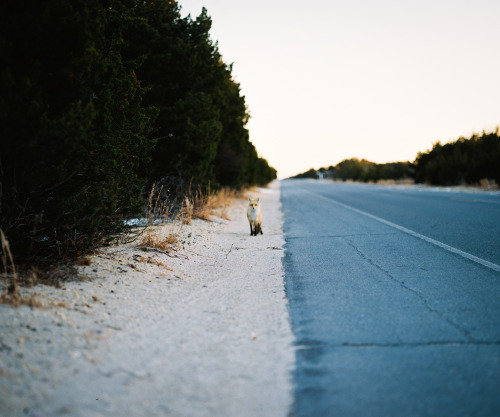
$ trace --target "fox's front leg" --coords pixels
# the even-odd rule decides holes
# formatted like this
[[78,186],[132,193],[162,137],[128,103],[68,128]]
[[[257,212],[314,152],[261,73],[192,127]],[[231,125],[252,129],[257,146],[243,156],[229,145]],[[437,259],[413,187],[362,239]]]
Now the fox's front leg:
[[250,235],[253,236],[254,235],[253,226],[252,228],[252,223],[250,223],[250,233],[251,231]]

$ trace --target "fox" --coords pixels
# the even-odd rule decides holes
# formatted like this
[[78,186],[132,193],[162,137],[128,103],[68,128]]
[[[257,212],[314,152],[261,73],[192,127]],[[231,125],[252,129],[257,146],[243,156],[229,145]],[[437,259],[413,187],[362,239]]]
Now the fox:
[[262,214],[260,205],[259,198],[253,199],[249,197],[249,204],[247,212],[247,217],[249,221],[250,225],[251,236],[256,236],[259,234],[263,234],[262,229]]

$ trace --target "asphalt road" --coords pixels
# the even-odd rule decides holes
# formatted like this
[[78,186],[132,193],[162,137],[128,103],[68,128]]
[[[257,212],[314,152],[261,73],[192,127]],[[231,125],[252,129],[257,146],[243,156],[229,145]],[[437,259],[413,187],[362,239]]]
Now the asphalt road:
[[282,202],[285,218],[286,257],[285,262],[286,289],[290,304],[292,327],[296,338],[295,404],[293,414],[300,417],[331,416],[387,417],[392,416],[500,416],[500,194],[435,192],[424,189],[394,189],[375,186],[300,180],[282,181]]

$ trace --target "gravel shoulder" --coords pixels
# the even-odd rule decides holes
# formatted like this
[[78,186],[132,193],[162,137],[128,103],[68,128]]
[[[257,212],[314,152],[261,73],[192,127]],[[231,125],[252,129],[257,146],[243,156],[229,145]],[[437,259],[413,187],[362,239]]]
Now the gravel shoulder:
[[268,188],[256,190],[253,194],[261,197],[264,235],[251,238],[246,214],[247,201],[240,200],[228,210],[230,221],[214,217],[212,222],[197,220],[182,229],[180,238],[181,246],[176,252],[142,251],[134,244],[105,248],[92,257],[90,265],[78,267],[87,280],[67,282],[62,289],[40,286],[34,289],[42,303],[61,306],[40,308],[0,306],[0,416],[108,416],[117,415],[140,416],[287,416],[293,401],[291,376],[295,359],[288,307],[284,288],[283,249],[284,242],[279,183],[275,182]]

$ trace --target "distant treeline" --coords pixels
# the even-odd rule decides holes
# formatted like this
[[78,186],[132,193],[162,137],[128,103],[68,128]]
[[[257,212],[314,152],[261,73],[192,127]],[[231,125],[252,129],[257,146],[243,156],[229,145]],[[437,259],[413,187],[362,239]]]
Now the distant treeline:
[[321,174],[325,178],[337,180],[347,180],[367,182],[370,181],[376,181],[386,179],[392,179],[397,180],[405,178],[409,178],[409,172],[410,164],[407,162],[401,162],[378,164],[364,159],[360,160],[356,158],[343,160],[335,166],[331,166],[327,168],[321,168],[318,170],[311,169],[292,178],[313,178],[318,179]]
[[414,164],[414,177],[417,182],[438,185],[457,185],[462,184],[477,185],[483,180],[493,180],[500,186],[500,137],[498,127],[495,132],[489,133],[483,132],[481,136],[474,135],[468,139],[462,137],[455,141],[444,145],[436,143],[431,150],[424,153],[419,153]]
[[85,1],[29,0],[22,2],[3,2],[0,6],[0,225],[18,254],[36,253],[45,247],[77,250],[88,247],[108,233],[119,230],[125,218],[142,212],[144,188],[156,181],[205,187],[265,184],[276,178],[276,172],[257,152],[250,140],[246,126],[249,116],[239,85],[232,79],[232,67],[223,62],[217,46],[210,38],[211,20],[205,9],[197,18],[181,18],[179,4],[174,0],[139,1],[135,0],[91,0]]
[[436,143],[431,150],[418,154],[415,162],[399,162],[380,164],[354,158],[345,160],[334,166],[317,170],[311,169],[292,178],[319,178],[319,174],[326,178],[341,180],[349,180],[366,182],[371,181],[412,179],[419,183],[426,183],[434,185],[479,185],[483,180],[494,181],[500,186],[500,138],[498,127],[495,132],[489,133],[483,132],[481,136],[474,135],[468,139],[462,137],[455,141],[444,145]]

